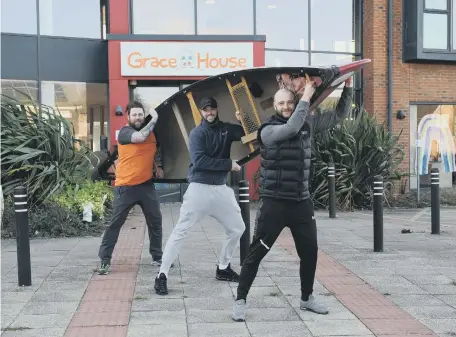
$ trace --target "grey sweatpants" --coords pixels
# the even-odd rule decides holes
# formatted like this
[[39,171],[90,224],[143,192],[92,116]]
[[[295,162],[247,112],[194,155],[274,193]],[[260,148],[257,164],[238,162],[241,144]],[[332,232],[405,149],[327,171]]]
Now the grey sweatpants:
[[161,267],[159,273],[164,273],[167,277],[170,266],[177,257],[179,253],[184,239],[187,235],[190,228],[197,222],[206,216],[210,216],[216,219],[223,227],[227,236],[222,245],[219,264],[220,269],[225,269],[231,261],[234,252],[245,229],[245,225],[242,218],[240,208],[236,200],[233,190],[226,185],[210,185],[191,182],[184,196],[180,212],[179,220],[169,238],[166,244],[163,254]]
[[150,244],[149,251],[152,256],[153,260],[159,260],[162,255],[162,215],[160,209],[160,203],[155,188],[154,184],[149,181],[142,184],[133,186],[120,186],[114,188],[113,212],[111,221],[109,225],[105,230],[99,250],[99,256],[102,261],[106,263],[110,262],[114,248],[118,240],[120,230],[126,220],[130,210],[136,205],[140,206],[144,214],[148,230]]

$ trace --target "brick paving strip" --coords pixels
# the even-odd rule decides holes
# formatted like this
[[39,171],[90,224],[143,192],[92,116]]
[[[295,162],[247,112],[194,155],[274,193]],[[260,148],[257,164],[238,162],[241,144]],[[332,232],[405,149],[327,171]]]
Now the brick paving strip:
[[[389,299],[376,290],[341,264],[324,252],[319,250],[316,276],[319,282],[324,286],[376,336],[401,337],[437,336],[434,332],[405,311],[401,309],[397,306]],[[279,237],[277,242],[291,254],[297,256],[295,247],[292,236],[287,227]]]
[[122,228],[113,255],[111,263],[111,270],[109,274],[101,276],[94,272],[92,278],[75,314],[74,313],[64,337],[96,337],[100,336],[125,337],[127,333],[130,313],[141,256],[145,233],[145,223],[137,216],[131,216]]

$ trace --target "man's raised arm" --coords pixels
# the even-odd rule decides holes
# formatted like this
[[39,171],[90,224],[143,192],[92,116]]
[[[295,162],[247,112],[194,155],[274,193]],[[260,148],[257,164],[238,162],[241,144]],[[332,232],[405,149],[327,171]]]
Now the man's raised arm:
[[351,77],[345,81],[345,85],[343,91],[336,107],[335,111],[325,111],[321,113],[315,114],[313,117],[313,128],[315,133],[323,132],[334,127],[348,116],[352,105],[353,88],[352,87],[352,79]]

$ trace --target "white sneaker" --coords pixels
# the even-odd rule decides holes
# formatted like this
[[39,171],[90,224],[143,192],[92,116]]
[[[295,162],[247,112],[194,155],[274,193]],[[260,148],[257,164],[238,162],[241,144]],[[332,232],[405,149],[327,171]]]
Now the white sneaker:
[[245,321],[246,302],[244,299],[240,299],[240,300],[235,301],[233,308],[232,319],[239,322]]
[[328,314],[329,310],[312,295],[310,295],[308,300],[306,301],[301,300],[300,305],[300,309],[302,310],[306,310],[314,312],[318,314]]

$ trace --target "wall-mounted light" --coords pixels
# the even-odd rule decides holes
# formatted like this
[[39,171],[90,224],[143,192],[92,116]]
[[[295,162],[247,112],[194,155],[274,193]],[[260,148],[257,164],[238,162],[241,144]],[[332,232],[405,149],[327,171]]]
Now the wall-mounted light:
[[115,111],[115,115],[118,116],[122,116],[123,114],[123,110],[121,105],[117,105]]
[[402,120],[406,118],[406,112],[403,110],[398,110],[397,113],[397,119]]

